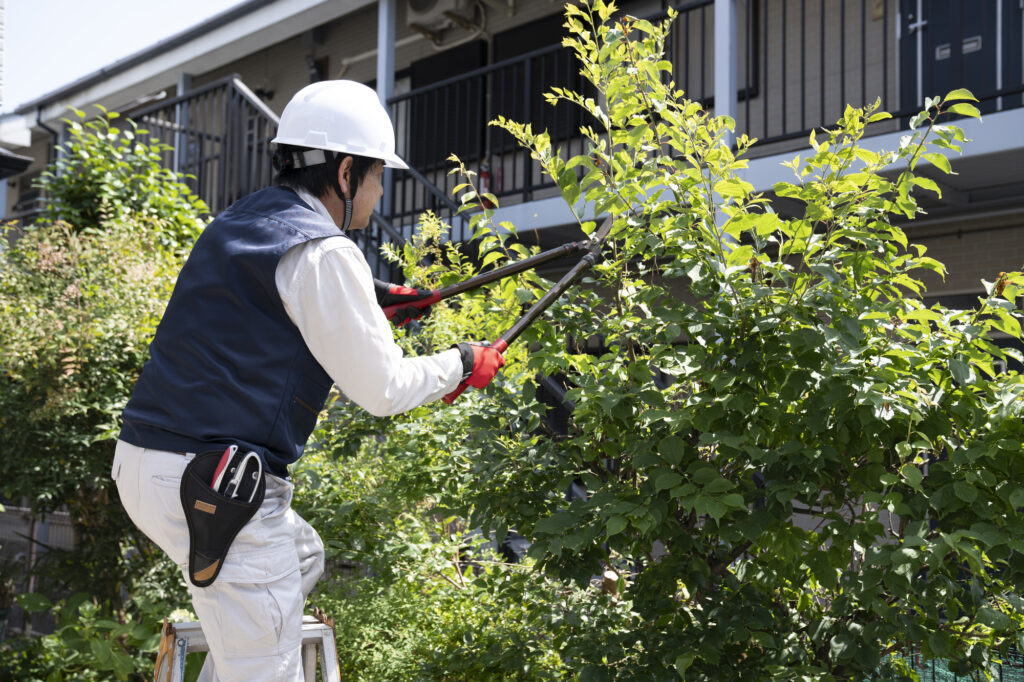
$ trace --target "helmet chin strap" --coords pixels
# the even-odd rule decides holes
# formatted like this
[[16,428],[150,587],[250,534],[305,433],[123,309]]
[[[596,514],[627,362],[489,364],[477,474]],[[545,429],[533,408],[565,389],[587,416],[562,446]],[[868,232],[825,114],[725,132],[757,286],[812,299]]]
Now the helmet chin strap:
[[343,197],[345,208],[343,223],[340,229],[342,232],[346,232],[350,226],[352,214],[353,203],[351,199],[345,198]]
[[[342,232],[346,232],[350,226],[353,208],[353,199],[346,197],[342,191],[337,176],[332,177],[332,186],[337,196],[344,204],[344,214],[343,223],[340,227]],[[338,153],[332,153],[332,159]]]
[[[320,149],[309,149],[302,151],[296,151],[293,155],[289,155],[287,167],[305,168],[311,166],[327,163],[329,159],[333,160],[338,152],[326,152]],[[348,230],[350,226],[353,208],[353,200],[344,195],[337,177],[333,177],[331,183],[335,193],[344,205],[344,214],[343,223],[340,228],[344,232]]]

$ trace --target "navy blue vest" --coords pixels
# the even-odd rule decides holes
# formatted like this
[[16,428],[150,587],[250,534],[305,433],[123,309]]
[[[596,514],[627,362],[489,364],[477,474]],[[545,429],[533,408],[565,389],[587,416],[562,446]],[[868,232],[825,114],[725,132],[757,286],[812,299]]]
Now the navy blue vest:
[[143,448],[197,453],[234,443],[260,453],[269,472],[286,477],[286,466],[299,458],[331,388],[331,379],[310,352],[285,310],[274,280],[279,259],[290,247],[317,238],[342,235],[339,229],[300,200],[293,190],[276,187],[258,191],[236,202],[213,221],[200,236],[180,274],[150,349],[150,354],[124,413],[120,439]]

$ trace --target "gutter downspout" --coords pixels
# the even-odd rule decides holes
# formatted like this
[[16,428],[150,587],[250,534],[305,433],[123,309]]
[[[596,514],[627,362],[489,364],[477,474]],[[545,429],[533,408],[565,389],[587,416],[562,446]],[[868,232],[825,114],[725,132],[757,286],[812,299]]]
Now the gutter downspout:
[[53,139],[52,151],[51,152],[48,164],[56,161],[60,142],[60,133],[52,128],[42,121],[41,114],[42,107],[37,105],[36,112],[36,124],[51,135]]

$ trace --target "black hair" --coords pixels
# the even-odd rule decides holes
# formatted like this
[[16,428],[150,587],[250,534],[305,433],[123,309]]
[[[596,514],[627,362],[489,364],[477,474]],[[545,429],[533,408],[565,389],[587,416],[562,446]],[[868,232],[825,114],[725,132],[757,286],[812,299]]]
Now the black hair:
[[302,188],[319,198],[331,191],[338,192],[341,197],[337,181],[339,167],[346,156],[351,156],[353,161],[350,171],[350,197],[354,199],[359,186],[368,173],[378,164],[383,162],[379,159],[355,155],[325,151],[326,163],[303,167],[296,163],[295,156],[309,150],[304,148],[290,145],[278,145],[273,156],[273,165],[278,172],[275,180],[275,184]]

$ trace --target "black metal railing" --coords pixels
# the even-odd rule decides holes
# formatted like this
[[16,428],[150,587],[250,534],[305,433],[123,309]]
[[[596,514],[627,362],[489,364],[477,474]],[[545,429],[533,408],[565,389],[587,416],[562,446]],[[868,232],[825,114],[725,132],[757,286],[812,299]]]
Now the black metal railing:
[[[1024,69],[1020,62],[1024,8],[1018,3],[996,3],[1002,14],[994,16],[987,3],[941,3],[923,3],[925,17],[912,14],[918,3],[887,0],[737,0],[734,40],[738,65],[736,103],[737,130],[760,140],[754,153],[769,153],[837,120],[847,104],[860,105],[880,99],[882,107],[900,117],[917,111],[926,97],[964,86],[976,91],[983,113],[1024,106]],[[580,75],[576,55],[560,45],[553,45],[389,98],[396,133],[397,151],[415,170],[391,172],[390,199],[380,217],[395,234],[407,239],[422,212],[432,210],[453,224],[452,240],[467,239],[467,220],[457,215],[450,192],[463,179],[450,174],[449,156],[456,153],[477,175],[479,188],[495,194],[505,205],[557,194],[555,186],[504,131],[486,124],[498,116],[532,125],[533,131],[546,130],[567,155],[584,153],[587,145],[577,131],[590,115],[570,105],[550,107],[543,97],[555,85],[593,96],[592,86]],[[268,146],[278,118],[234,76],[128,115],[176,149],[165,161],[168,166],[194,176],[188,182],[216,213],[237,198],[273,181]],[[709,108],[714,106],[714,0],[693,0],[681,4],[666,47],[676,85]],[[378,225],[362,241],[370,259],[381,242],[399,239]],[[875,124],[869,134],[898,128],[900,121]]]
[[186,175],[186,184],[206,202],[212,214],[216,214],[244,195],[271,184],[273,179],[269,142],[276,132],[278,117],[236,76],[229,76],[177,97],[125,114],[142,128],[173,148],[164,154],[163,165]]
[[[880,100],[882,109],[901,119],[923,109],[924,97],[937,96],[960,87],[971,89],[980,101],[979,108],[985,113],[1020,107],[1024,90],[1021,63],[1021,37],[1024,8],[1018,3],[922,3],[923,16],[916,16],[917,3],[888,0],[737,0],[739,19],[738,44],[751,46],[739,59],[740,89],[754,94],[738,103],[737,130],[759,139],[762,145],[805,137],[814,129],[835,124],[847,105],[860,106]],[[876,133],[901,127],[898,121],[877,126]]]
[[812,129],[833,124],[841,116],[847,104],[861,106],[880,98],[883,110],[897,109],[895,62],[895,13],[890,1],[875,3],[863,0],[785,0],[770,2],[759,0],[739,0],[739,13],[745,18],[738,30],[740,42],[750,46],[740,64],[740,83],[755,96],[743,99],[738,109],[737,128],[765,143],[778,142],[808,135]]
[[[919,111],[926,96],[938,95],[963,86],[977,94],[983,113],[1024,106],[1024,74],[1020,59],[1024,10],[1020,3],[923,3],[924,17],[913,15],[918,3],[893,0],[736,0],[735,52],[737,57],[736,130],[759,139],[753,154],[769,153],[841,118],[847,104],[858,106],[881,100],[881,107],[899,119]],[[555,110],[543,102],[543,94],[553,85],[587,91],[572,54],[557,44],[389,99],[398,132],[400,152],[446,195],[459,179],[449,175],[447,157],[454,152],[479,173],[487,163],[489,189],[506,203],[529,201],[554,184],[543,178],[529,156],[516,150],[507,134],[486,124],[500,114],[532,126],[534,131],[548,129],[569,155],[586,151],[576,128],[584,120],[567,105]],[[714,106],[714,0],[697,0],[681,3],[666,48],[677,86],[709,108]],[[396,174],[396,215],[412,215],[423,209],[422,201],[402,189],[405,180]],[[874,125],[869,135],[895,129],[906,123],[898,120]]]
[[[588,96],[597,96],[593,87],[580,73],[580,66],[574,52],[556,44],[389,98],[389,102],[398,140],[398,154],[424,174],[419,180],[399,173],[393,179],[394,208],[387,217],[397,222],[413,220],[421,212],[428,209],[432,195],[415,189],[425,182],[448,196],[463,179],[449,173],[453,165],[447,159],[454,152],[477,176],[476,181],[505,204],[531,201],[541,192],[553,192],[556,184],[545,176],[529,154],[522,151],[507,132],[487,124],[499,116],[531,125],[535,132],[546,130],[568,156],[586,152],[586,142],[578,133],[580,125],[594,123],[588,113],[565,103],[552,108],[543,97],[553,86],[565,87]],[[666,48],[676,68],[674,79],[692,98],[711,103],[713,83],[713,0],[696,0],[679,5],[678,30],[671,34]],[[461,236],[453,225],[453,239]]]
[[409,218],[428,208],[424,201],[434,201],[433,192],[414,193],[413,188],[425,182],[450,197],[453,186],[465,180],[448,172],[453,165],[446,159],[454,153],[471,169],[480,174],[476,179],[489,192],[500,198],[514,197],[527,202],[536,191],[555,186],[544,178],[530,156],[521,152],[508,133],[486,124],[500,115],[515,121],[532,122],[535,130],[548,129],[552,140],[568,144],[570,153],[581,153],[584,148],[577,131],[586,114],[567,107],[552,108],[544,100],[542,95],[555,85],[586,91],[587,87],[580,75],[575,56],[561,45],[554,45],[392,97],[389,102],[398,137],[398,154],[423,173],[421,178],[395,173],[393,218]]
[[[714,99],[714,42],[713,38],[714,24],[713,0],[697,0],[681,4],[676,9],[679,13],[665,46],[666,57],[673,65],[672,77],[678,89],[682,90],[689,99],[701,102],[706,106],[712,106]],[[659,21],[668,16],[665,12],[648,18],[653,21]]]

